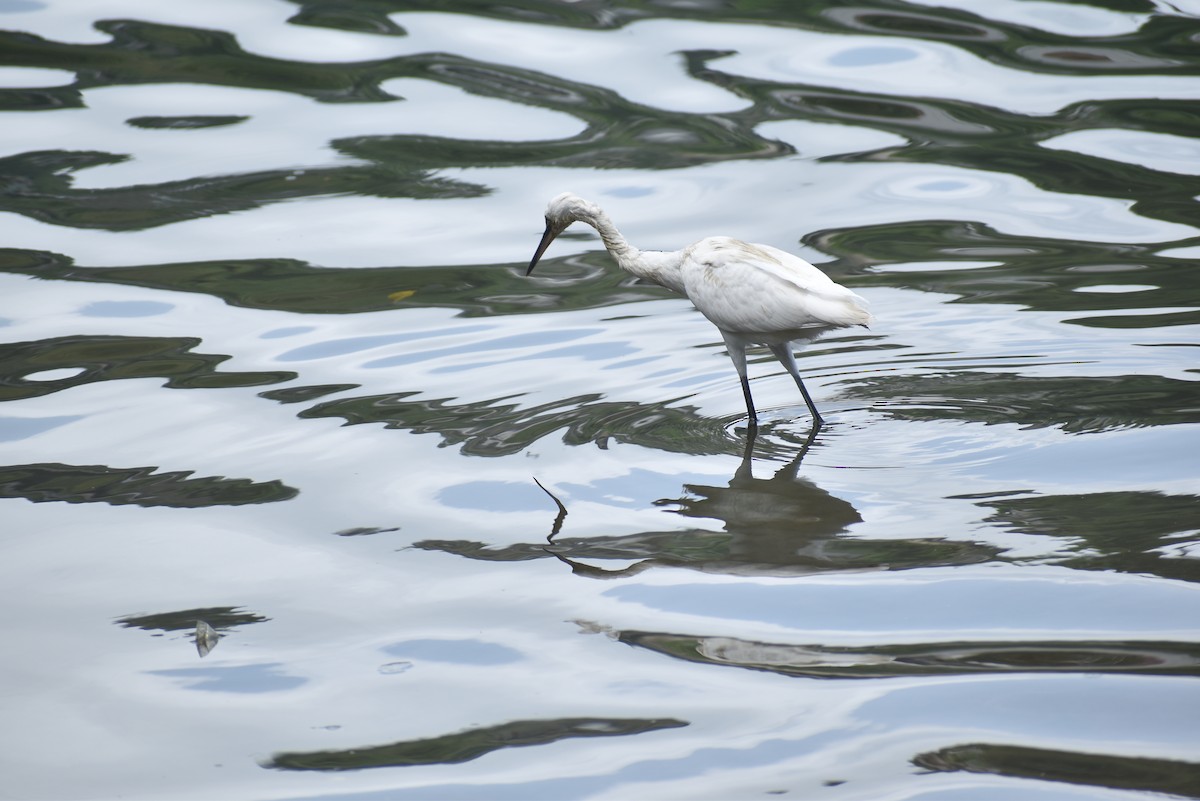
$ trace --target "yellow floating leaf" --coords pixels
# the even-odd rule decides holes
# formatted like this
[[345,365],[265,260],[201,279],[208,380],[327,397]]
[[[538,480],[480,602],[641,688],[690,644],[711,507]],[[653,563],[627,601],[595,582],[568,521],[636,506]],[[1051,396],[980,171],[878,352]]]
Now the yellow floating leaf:
[[388,295],[389,299],[394,302],[403,300],[415,295],[415,290],[402,290],[400,291],[394,292]]

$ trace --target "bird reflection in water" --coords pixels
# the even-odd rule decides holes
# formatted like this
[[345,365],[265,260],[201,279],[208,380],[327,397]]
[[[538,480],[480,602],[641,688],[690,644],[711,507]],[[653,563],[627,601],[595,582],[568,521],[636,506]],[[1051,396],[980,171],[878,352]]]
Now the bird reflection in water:
[[[545,543],[516,543],[500,547],[472,540],[420,540],[412,547],[455,554],[466,558],[496,562],[527,561],[551,557],[567,565],[578,576],[600,579],[626,578],[656,567],[679,568],[724,575],[792,577],[833,572],[882,571],[984,563],[997,559],[997,549],[979,543],[941,538],[873,539],[853,536],[850,532],[863,518],[854,506],[798,474],[802,463],[819,438],[812,430],[787,461],[766,479],[753,476],[755,437],[746,441],[740,464],[725,486],[684,484],[680,498],[655,500],[654,504],[682,517],[721,520],[722,530],[689,526],[605,536],[561,537],[569,513],[566,505],[541,481],[534,479],[558,509]],[[621,568],[603,568],[591,563],[624,564]],[[763,467],[765,446],[760,448],[759,469]],[[772,441],[770,451],[778,453],[779,442]]]
[[[798,476],[799,467],[817,437],[815,427],[790,460],[769,478],[756,478],[753,473],[754,434],[748,437],[741,463],[726,486],[684,485],[685,497],[655,502],[685,517],[723,520],[724,534],[708,531],[660,532],[635,535],[606,543],[595,539],[571,544],[556,542],[568,512],[562,502],[538,482],[559,508],[545,551],[571,568],[575,574],[596,578],[619,578],[635,575],[652,567],[686,567],[707,572],[754,575],[793,575],[866,566],[855,557],[854,540],[842,540],[837,537],[862,518],[852,505]],[[606,569],[583,563],[574,557],[582,551],[603,558],[629,557],[635,551],[657,553],[620,569]]]

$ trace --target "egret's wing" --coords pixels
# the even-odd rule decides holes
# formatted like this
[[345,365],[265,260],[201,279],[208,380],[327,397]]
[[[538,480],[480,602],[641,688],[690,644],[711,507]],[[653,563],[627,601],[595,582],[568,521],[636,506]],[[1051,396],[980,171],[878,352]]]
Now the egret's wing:
[[748,254],[753,254],[758,267],[772,273],[781,279],[796,285],[800,288],[809,290],[830,287],[849,291],[834,282],[829,276],[806,260],[796,255],[768,245],[743,243]]
[[719,328],[732,332],[765,334],[866,324],[871,318],[864,299],[833,281],[813,265],[796,256],[768,246],[754,245],[727,238],[711,238],[696,244],[685,257],[683,269],[686,292],[696,307]]
[[841,319],[839,325],[864,325],[871,321],[868,302],[858,294],[834,281],[820,269],[798,256],[768,245],[755,244],[750,247],[761,251],[769,257],[756,262],[757,266],[782,280],[795,285],[801,290],[844,307],[840,312],[830,312],[829,320]]

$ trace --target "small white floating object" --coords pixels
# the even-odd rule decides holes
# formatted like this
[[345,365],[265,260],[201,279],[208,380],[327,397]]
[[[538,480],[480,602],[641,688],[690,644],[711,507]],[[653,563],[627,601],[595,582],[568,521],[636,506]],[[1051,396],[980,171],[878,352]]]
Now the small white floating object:
[[222,635],[221,635],[212,627],[206,622],[198,620],[195,631],[195,644],[200,657],[202,658],[208,654],[218,643]]

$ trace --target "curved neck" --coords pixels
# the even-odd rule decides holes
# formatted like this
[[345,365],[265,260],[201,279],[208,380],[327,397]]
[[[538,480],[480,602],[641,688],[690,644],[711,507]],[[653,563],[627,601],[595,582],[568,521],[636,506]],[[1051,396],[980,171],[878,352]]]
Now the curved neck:
[[598,207],[593,206],[589,209],[590,216],[582,220],[597,230],[610,254],[615,258],[623,269],[634,272],[629,266],[639,258],[640,252],[628,242],[604,211]]
[[639,278],[650,281],[680,293],[685,293],[680,271],[682,252],[641,251],[629,243],[602,209],[592,204],[588,216],[580,218],[597,230],[609,252],[623,270]]

